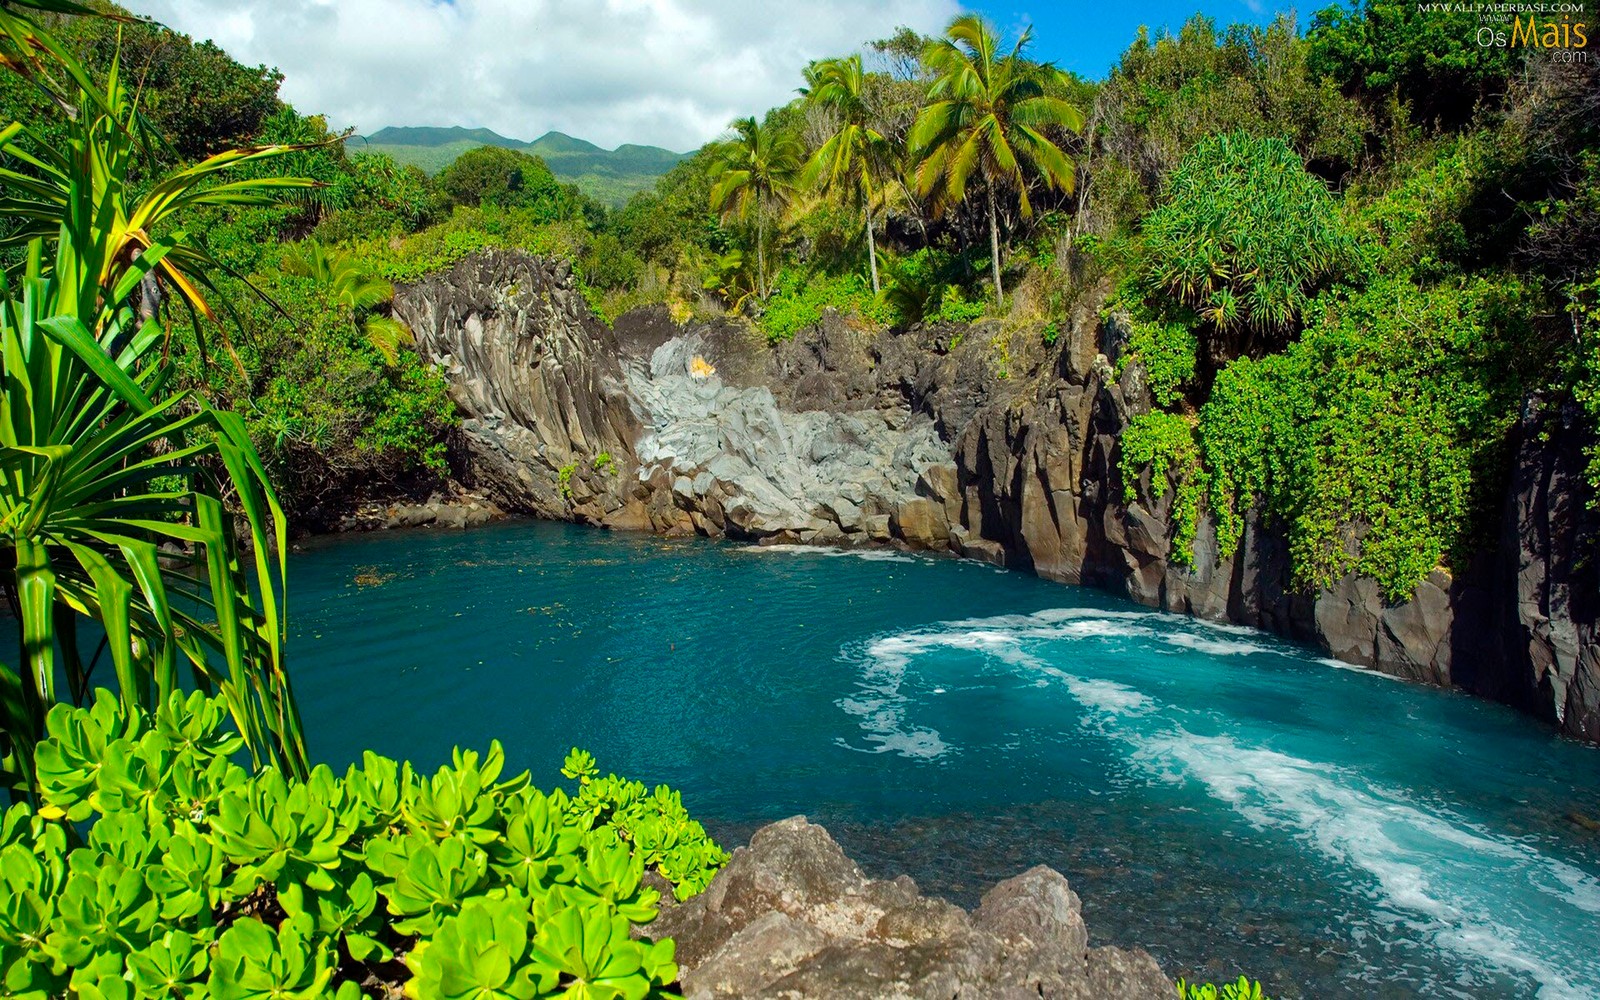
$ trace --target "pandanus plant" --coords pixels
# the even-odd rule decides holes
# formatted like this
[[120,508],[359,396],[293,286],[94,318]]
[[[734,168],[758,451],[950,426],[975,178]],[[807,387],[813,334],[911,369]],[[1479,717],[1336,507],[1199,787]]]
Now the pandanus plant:
[[[0,783],[24,787],[49,706],[59,701],[85,702],[100,664],[109,659],[119,697],[128,706],[152,712],[171,692],[188,684],[223,695],[254,760],[303,775],[307,770],[304,741],[284,662],[285,527],[281,509],[240,417],[168,387],[165,329],[140,300],[155,284],[209,316],[214,262],[174,224],[191,207],[260,202],[310,182],[284,178],[230,179],[233,168],[293,151],[293,146],[230,151],[142,183],[137,196],[130,183],[147,137],[135,100],[113,71],[101,86],[20,9],[24,6],[74,12],[48,0],[26,5],[0,1],[0,62],[47,87],[63,75],[75,84],[66,139],[56,147],[22,123],[0,128],[0,212],[9,224],[9,243],[26,242],[26,264],[0,281],[0,586],[20,624],[17,665],[0,662]],[[86,656],[79,630],[99,649]]]

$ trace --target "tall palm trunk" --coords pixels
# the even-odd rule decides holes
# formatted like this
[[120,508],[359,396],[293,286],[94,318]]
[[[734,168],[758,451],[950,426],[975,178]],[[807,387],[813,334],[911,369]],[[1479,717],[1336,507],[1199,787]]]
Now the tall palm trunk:
[[996,200],[993,183],[989,182],[986,186],[993,278],[997,305],[1004,306],[1001,272]]
[[870,206],[864,210],[866,222],[866,233],[869,252],[869,259],[872,287],[875,296],[880,293],[879,273],[876,258],[872,216]]
[[758,295],[764,302],[767,297],[765,277],[764,252],[765,232],[765,197],[758,197],[758,240],[757,245],[758,267]]

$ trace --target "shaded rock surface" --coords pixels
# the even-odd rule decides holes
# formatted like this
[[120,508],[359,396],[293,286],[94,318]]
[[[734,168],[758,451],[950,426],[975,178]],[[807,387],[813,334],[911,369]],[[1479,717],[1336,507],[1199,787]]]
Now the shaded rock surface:
[[595,317],[577,290],[568,265],[507,251],[488,251],[467,258],[450,271],[398,289],[393,313],[412,329],[420,357],[441,366],[448,377],[451,396],[462,417],[457,476],[509,510],[596,523],[623,507],[639,430],[622,376],[620,354],[613,333]]
[[834,315],[775,348],[742,322],[675,324],[661,308],[633,312],[608,329],[589,312],[566,267],[516,253],[490,252],[398,293],[395,312],[416,331],[419,352],[445,366],[463,419],[460,476],[505,509],[622,528],[772,542],[881,543],[953,552],[1064,582],[1099,586],[1151,607],[1261,628],[1313,645],[1342,660],[1428,683],[1451,684],[1518,706],[1588,740],[1600,740],[1600,582],[1591,548],[1598,526],[1583,477],[1585,433],[1577,415],[1531,399],[1519,428],[1499,547],[1453,575],[1436,569],[1402,605],[1385,602],[1373,580],[1351,577],[1320,593],[1295,589],[1285,540],[1272,526],[1251,515],[1235,552],[1223,557],[1210,521],[1199,527],[1191,567],[1173,562],[1172,488],[1157,500],[1125,503],[1117,460],[1121,429],[1152,404],[1136,360],[1115,377],[1112,363],[1126,338],[1118,318],[1100,316],[1108,289],[1089,289],[1067,312],[1054,345],[1045,346],[1040,329],[982,323],[969,328],[868,332]]
[[1079,900],[1063,875],[1041,866],[994,886],[971,914],[945,901],[922,896],[908,876],[888,881],[868,879],[822,828],[796,816],[760,829],[700,896],[665,909],[650,933],[675,938],[684,994],[690,1000],[732,1000],[736,998],[871,1000],[894,998],[1026,1000],[1113,997],[1135,1000],[1168,1000],[1174,987],[1146,951],[1090,947]]

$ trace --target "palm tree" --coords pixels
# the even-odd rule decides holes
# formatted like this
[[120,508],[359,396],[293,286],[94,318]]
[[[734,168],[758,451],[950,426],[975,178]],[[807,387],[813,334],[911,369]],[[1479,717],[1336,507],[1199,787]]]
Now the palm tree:
[[282,264],[283,273],[310,278],[330,291],[338,302],[352,310],[369,344],[381,354],[389,365],[397,364],[400,345],[412,343],[412,333],[401,321],[373,310],[393,300],[395,290],[391,282],[363,271],[354,257],[325,248],[314,238],[286,251]]
[[721,213],[724,218],[748,218],[753,211],[757,226],[757,294],[764,299],[768,293],[765,264],[765,236],[768,213],[787,205],[796,188],[802,166],[803,148],[796,138],[779,130],[764,126],[751,116],[732,122],[735,137],[722,144],[719,157],[712,167],[711,209]]
[[[76,637],[84,619],[98,627],[123,706],[151,711],[182,685],[179,666],[186,663],[192,686],[221,692],[255,762],[302,776],[310,772],[299,720],[284,664],[286,539],[284,516],[241,418],[169,389],[162,325],[139,310],[136,291],[162,276],[186,294],[208,281],[203,257],[180,231],[152,238],[156,224],[184,206],[255,201],[291,184],[227,180],[233,166],[278,154],[268,149],[224,154],[146,184],[139,198],[128,195],[139,138],[137,107],[115,77],[102,89],[22,6],[58,11],[70,3],[0,1],[0,61],[45,87],[58,73],[77,83],[71,127],[61,149],[18,123],[0,130],[4,219],[31,236],[20,271],[0,278],[0,588],[19,624],[18,660],[0,662],[0,785],[32,785],[32,753],[53,702],[85,702],[101,653],[84,656]],[[23,44],[53,72],[39,71],[6,48]]]
[[1023,217],[1033,214],[1028,192],[1030,174],[1038,176],[1049,187],[1070,192],[1075,184],[1075,163],[1046,133],[1054,127],[1080,131],[1083,119],[1080,110],[1051,91],[1062,75],[1050,65],[1033,63],[1022,57],[1031,37],[1031,29],[1025,30],[1007,55],[999,56],[999,38],[978,15],[966,14],[951,21],[944,39],[929,43],[923,58],[936,77],[929,91],[929,103],[919,114],[909,140],[918,160],[917,183],[920,193],[933,195],[936,208],[964,202],[973,176],[981,178],[986,198],[996,302],[1003,305],[997,202],[1002,187],[1016,191]]
[[873,221],[874,204],[881,197],[880,178],[891,153],[889,141],[872,126],[870,112],[864,96],[865,77],[860,54],[846,58],[825,60],[814,65],[808,72],[808,100],[833,112],[838,124],[837,130],[817,149],[804,168],[803,178],[806,183],[823,191],[842,194],[864,214],[872,287],[875,295],[880,289]]

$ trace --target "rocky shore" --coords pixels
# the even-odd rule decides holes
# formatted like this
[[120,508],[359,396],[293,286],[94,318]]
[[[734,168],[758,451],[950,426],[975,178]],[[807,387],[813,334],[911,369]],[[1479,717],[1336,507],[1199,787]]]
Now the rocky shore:
[[1237,553],[1221,559],[1211,523],[1200,527],[1192,569],[1172,561],[1171,488],[1158,503],[1124,503],[1117,461],[1121,429],[1151,403],[1136,361],[1113,374],[1122,339],[1117,321],[1101,319],[1104,291],[1084,295],[1049,345],[1038,328],[991,325],[868,332],[834,316],[775,348],[741,322],[675,324],[662,310],[635,311],[608,328],[589,311],[564,264],[491,251],[398,292],[394,310],[416,333],[419,353],[446,368],[463,423],[457,473],[465,484],[507,511],[618,528],[775,542],[847,545],[878,543],[955,552],[1064,582],[1097,586],[1161,609],[1258,627],[1313,645],[1342,660],[1428,683],[1452,685],[1517,706],[1580,738],[1600,742],[1600,570],[1578,544],[1600,527],[1583,493],[1583,442],[1575,416],[1533,398],[1524,407],[1498,545],[1453,575],[1437,569],[1404,604],[1386,604],[1372,580],[1352,576],[1319,593],[1292,587],[1287,548],[1271,525],[1251,517]]
[[668,904],[648,932],[675,938],[686,1000],[800,1000],[805,997],[838,1000],[1088,1000],[1110,996],[1124,1000],[1170,1000],[1174,987],[1148,952],[1110,947],[1090,948],[1079,899],[1061,874],[1039,866],[992,887],[973,912],[921,894],[908,876],[885,882],[867,878],[822,828],[798,816],[759,829],[702,894],[682,904]]

